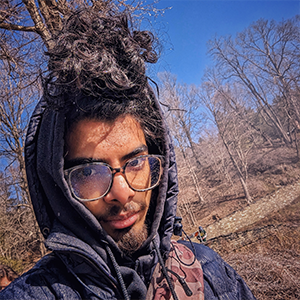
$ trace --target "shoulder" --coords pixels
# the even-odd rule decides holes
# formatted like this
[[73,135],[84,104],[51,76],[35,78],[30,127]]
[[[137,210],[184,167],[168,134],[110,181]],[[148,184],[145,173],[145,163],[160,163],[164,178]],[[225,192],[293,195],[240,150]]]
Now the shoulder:
[[[255,299],[255,298],[247,285],[244,281],[233,268],[229,265],[214,251],[208,247],[202,244],[193,243],[195,250],[196,257],[201,264],[203,272],[204,281],[205,289],[205,299],[229,299],[233,300],[237,299],[250,300]],[[179,242],[183,244],[193,251],[191,243],[182,241]]]
[[51,254],[44,257],[31,269],[12,282],[7,288],[0,292],[0,300],[9,299],[25,299],[23,300],[32,299],[80,299],[75,295],[77,294],[74,290],[67,287],[70,286],[70,282],[66,285],[64,281],[68,278],[73,278],[67,275],[67,270],[53,254]]

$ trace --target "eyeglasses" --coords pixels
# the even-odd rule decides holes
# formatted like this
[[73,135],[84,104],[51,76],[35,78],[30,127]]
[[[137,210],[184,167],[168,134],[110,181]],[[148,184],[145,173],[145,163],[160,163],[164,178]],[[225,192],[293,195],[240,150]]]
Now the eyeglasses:
[[157,186],[160,180],[162,172],[162,165],[161,156],[155,155],[142,155],[128,160],[124,166],[120,168],[113,168],[108,164],[101,162],[94,162],[75,166],[64,171],[67,182],[75,198],[83,202],[96,200],[105,196],[109,191],[112,185],[115,174],[122,172],[127,183],[132,190],[140,192],[150,190]]

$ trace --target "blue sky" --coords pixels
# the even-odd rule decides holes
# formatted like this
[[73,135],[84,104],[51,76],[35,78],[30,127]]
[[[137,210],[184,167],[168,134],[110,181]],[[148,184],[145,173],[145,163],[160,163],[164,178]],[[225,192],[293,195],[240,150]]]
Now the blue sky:
[[255,21],[261,18],[280,21],[290,18],[300,13],[300,0],[276,0],[278,1],[266,0],[255,1],[239,0],[232,1],[226,0],[160,0],[157,6],[158,8],[173,7],[166,11],[163,17],[159,17],[156,22],[155,27],[159,28],[159,35],[163,42],[164,50],[160,60],[152,71],[157,72],[167,71],[176,75],[179,83],[195,84],[199,84],[203,75],[205,67],[210,63],[208,58],[206,45],[207,41],[215,35],[232,35],[232,36],[246,28]]

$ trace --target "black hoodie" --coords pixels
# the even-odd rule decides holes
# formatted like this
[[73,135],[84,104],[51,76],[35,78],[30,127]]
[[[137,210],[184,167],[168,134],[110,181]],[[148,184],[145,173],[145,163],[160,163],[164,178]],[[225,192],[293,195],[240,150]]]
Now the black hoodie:
[[[165,260],[168,256],[171,245],[171,239],[176,211],[178,188],[176,164],[174,150],[166,126],[162,149],[159,153],[164,156],[165,163],[162,177],[159,185],[154,193],[155,199],[151,199],[151,213],[146,216],[151,220],[149,237],[132,257],[128,257],[121,252],[112,238],[102,229],[100,224],[91,212],[81,203],[72,196],[63,174],[64,156],[65,116],[63,110],[55,110],[48,107],[46,101],[42,99],[37,106],[31,118],[28,130],[25,149],[26,168],[32,203],[40,229],[45,238],[45,244],[52,252],[40,260],[35,267],[13,282],[10,286],[0,293],[0,299],[135,299],[145,299],[151,276],[158,261],[158,253]],[[205,299],[254,299],[247,286],[231,267],[226,264],[217,254],[202,245],[196,245],[195,253],[203,268],[205,289]],[[155,98],[155,106],[164,120],[157,101]],[[154,149],[156,155],[159,149]]]
[[[127,257],[121,252],[112,238],[102,229],[100,224],[91,212],[81,203],[72,196],[63,173],[64,160],[63,156],[64,146],[65,117],[63,111],[59,111],[48,108],[46,102],[41,100],[34,112],[30,122],[26,142],[25,156],[28,181],[33,205],[41,231],[46,239],[46,245],[52,250],[60,250],[60,246],[66,249],[80,241],[90,246],[100,258],[103,266],[109,271],[112,265],[111,258],[108,258],[106,247],[110,248],[122,273],[123,277],[142,278],[136,288],[145,290],[157,260],[151,241],[155,239],[164,258],[170,250],[170,240],[172,235],[178,192],[176,163],[173,149],[167,132],[163,143],[164,153],[158,153],[164,156],[164,169],[160,184],[156,192],[157,198],[151,201],[152,208],[151,225],[150,233],[148,238],[132,258]],[[63,230],[71,239],[61,239],[59,234]],[[130,286],[128,278],[125,285]],[[136,275],[135,268],[141,276]],[[157,102],[155,107],[159,110]]]

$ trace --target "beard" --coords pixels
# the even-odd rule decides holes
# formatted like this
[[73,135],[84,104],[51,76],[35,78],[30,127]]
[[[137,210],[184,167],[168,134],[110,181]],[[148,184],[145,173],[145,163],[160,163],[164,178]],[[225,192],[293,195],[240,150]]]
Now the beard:
[[117,242],[118,247],[127,255],[130,256],[139,249],[148,236],[148,230],[146,224],[144,224],[142,228],[138,230],[138,231],[133,228],[131,228],[125,233],[122,236]]
[[[134,225],[123,229],[115,229],[113,238],[119,247],[126,255],[130,256],[139,249],[148,236],[148,229],[146,224],[143,224],[142,228],[136,229]],[[137,203],[131,202],[126,204],[126,205],[122,207],[118,205],[114,205],[106,208],[106,209],[101,216],[97,216],[98,222],[105,222],[110,217],[115,216],[123,212],[128,212],[143,211],[148,209],[146,202]]]

